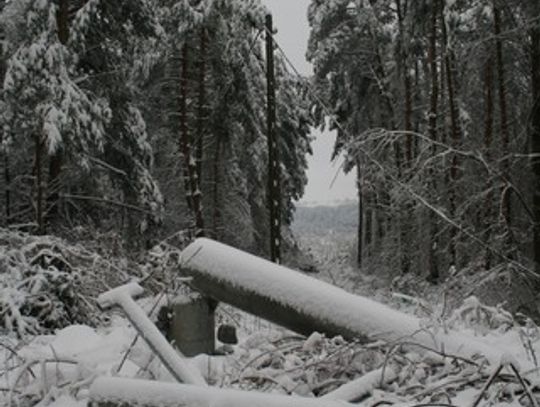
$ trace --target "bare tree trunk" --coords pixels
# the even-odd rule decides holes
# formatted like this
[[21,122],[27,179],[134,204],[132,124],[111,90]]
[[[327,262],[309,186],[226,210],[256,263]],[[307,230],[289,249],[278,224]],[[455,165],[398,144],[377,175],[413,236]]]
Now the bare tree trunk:
[[35,149],[35,177],[36,199],[35,205],[36,207],[36,222],[38,227],[37,234],[44,234],[45,230],[43,212],[43,195],[42,172],[42,148],[41,137],[37,133],[34,137]]
[[214,239],[221,240],[221,235],[220,231],[221,225],[221,214],[220,185],[220,176],[221,148],[221,144],[219,136],[216,141],[216,145],[214,154],[213,167],[213,178],[214,176],[213,185],[213,231]]
[[[535,264],[535,271],[540,275],[540,27],[537,22],[531,30],[531,41],[532,84],[533,108],[531,113],[530,138],[531,154],[533,155],[532,162],[532,170],[534,178],[533,185],[533,210],[534,214],[533,251],[533,256]],[[540,16],[540,7],[536,0],[531,0],[532,6],[532,17],[536,19]]]
[[[433,142],[437,141],[438,98],[439,93],[437,57],[437,4],[438,2],[434,0],[432,3],[431,18],[431,25],[430,42],[428,54],[428,61],[430,68],[431,79],[430,100],[430,109],[428,123],[430,137]],[[439,273],[438,269],[436,252],[437,248],[437,227],[435,214],[429,210],[429,235],[430,239],[428,253],[429,279],[433,282],[437,282],[439,278]],[[436,183],[434,177],[434,172],[430,170],[429,177],[429,181],[436,189]],[[435,146],[433,143],[433,155],[436,151]]]
[[[401,75],[403,79],[404,97],[404,117],[405,143],[405,162],[404,166],[410,168],[412,165],[413,156],[412,115],[412,97],[411,80],[408,68],[408,63],[407,52],[405,49],[405,35],[404,20],[406,12],[406,2],[403,8],[401,0],[395,0],[396,8],[398,17],[399,33],[399,60]],[[399,226],[399,251],[401,272],[406,275],[410,270],[410,263],[409,259],[410,245],[407,233],[407,225],[411,216],[411,209],[406,202],[403,213],[403,215],[399,216],[398,222]]]
[[280,157],[279,144],[275,130],[276,118],[276,98],[275,81],[274,58],[273,23],[271,14],[266,15],[266,52],[267,64],[266,68],[267,90],[267,132],[268,154],[268,199],[270,218],[270,254],[272,262],[281,263],[281,190]]
[[[396,116],[393,102],[390,96],[392,92],[385,86],[387,79],[386,72],[384,66],[383,60],[377,47],[375,58],[376,60],[373,70],[377,78],[380,94],[387,112],[381,114],[381,128],[390,128],[390,130],[394,130],[397,128],[396,123]],[[401,178],[401,147],[399,141],[392,142],[395,163],[399,175]]]
[[[49,166],[47,191],[47,196],[48,208],[46,217],[50,222],[57,218],[60,193],[60,180],[63,164],[63,153],[61,149],[59,149],[49,158]],[[69,39],[69,0],[59,0],[56,18],[58,37],[60,43],[66,46]]]
[[184,186],[186,189],[186,200],[191,204],[191,208],[195,223],[195,236],[200,237],[204,236],[204,224],[201,198],[202,196],[197,177],[197,170],[195,160],[192,153],[192,144],[189,135],[187,120],[187,103],[188,81],[188,56],[187,45],[184,44],[182,54],[182,63],[180,87],[181,101],[180,106],[181,134],[180,141],[182,153],[184,161]]
[[182,49],[180,57],[181,70],[180,85],[180,142],[181,154],[183,158],[182,168],[183,184],[186,198],[186,202],[189,210],[193,212],[193,198],[191,194],[191,190],[189,178],[189,148],[188,117],[187,107],[188,91],[188,58],[189,56],[187,44],[185,44]]
[[[11,179],[9,169],[9,160],[6,149],[2,149],[2,153],[4,156],[4,178],[5,184],[4,188],[5,204],[5,224],[8,225],[10,224],[11,213],[11,204],[10,189]],[[6,72],[6,63],[5,58],[4,51],[2,46],[0,46],[0,90],[3,90],[3,85]],[[0,141],[4,141],[5,134],[3,132],[0,128]],[[2,7],[0,11],[3,9],[4,3],[1,3]],[[0,35],[3,34],[0,30]]]
[[373,208],[372,210],[373,204],[372,193],[369,193],[365,198],[366,203],[364,213],[365,220],[364,221],[364,229],[363,234],[364,236],[363,241],[365,245],[364,249],[368,252],[368,255],[372,253],[372,223],[373,215],[372,217]]
[[407,71],[407,68],[405,68],[404,80],[405,96],[405,131],[407,132],[406,137],[406,156],[407,164],[409,167],[412,163],[413,157],[413,137],[411,133],[413,129],[412,120],[412,90],[411,79]]
[[6,152],[4,152],[4,170],[5,192],[4,190],[5,198],[5,207],[6,225],[10,225],[11,221],[11,178],[10,169],[9,158]]
[[404,128],[406,132],[405,143],[405,155],[407,163],[410,166],[413,157],[412,150],[412,136],[411,132],[413,127],[412,124],[412,91],[411,80],[408,67],[409,65],[409,60],[407,57],[408,52],[405,48],[405,31],[404,22],[407,12],[407,0],[403,6],[402,4],[402,0],[395,0],[396,8],[398,17],[399,33],[399,52],[400,56],[399,60],[401,73],[403,80],[405,102],[404,105]]
[[[444,0],[440,0],[440,18],[442,31],[444,51],[444,62],[446,74],[446,82],[448,93],[448,99],[450,116],[451,130],[451,144],[453,148],[459,148],[461,143],[461,130],[459,120],[459,114],[456,102],[455,73],[451,49],[449,49],[448,37],[444,15]],[[456,203],[458,192],[457,185],[459,164],[457,154],[452,154],[451,158],[450,173],[449,197],[450,213],[453,220],[456,215]],[[450,227],[450,252],[451,264],[456,265],[456,244],[457,237],[456,228]]]
[[[509,155],[509,136],[508,115],[506,93],[505,73],[503,57],[503,42],[501,36],[501,11],[497,4],[497,0],[493,0],[494,28],[496,52],[496,64],[499,96],[500,130],[503,156]],[[510,189],[503,187],[503,191],[507,191],[502,194],[502,215],[510,235],[511,219],[511,202],[509,194]],[[509,168],[508,157],[503,159],[502,168],[505,178],[509,178]]]
[[[493,87],[493,75],[492,58],[490,58],[485,62],[484,73],[484,103],[485,107],[484,122],[484,144],[486,159],[489,161],[491,153],[490,153],[493,137],[493,122],[494,110]],[[487,184],[488,192],[486,200],[483,223],[485,230],[485,237],[486,243],[490,244],[491,234],[491,225],[493,202],[492,183],[489,178]],[[491,252],[486,249],[485,256],[485,268],[488,269],[491,267]]]
[[198,119],[197,128],[196,153],[196,170],[199,187],[202,191],[201,182],[202,184],[202,169],[203,157],[204,131],[206,116],[206,55],[207,41],[205,29],[203,26],[200,35],[200,46],[199,77],[198,104],[197,121]]
[[362,239],[363,219],[363,207],[362,203],[363,199],[362,188],[362,178],[360,161],[358,159],[356,164],[357,172],[357,181],[358,203],[358,222],[357,245],[357,264],[358,268],[362,268],[362,261],[363,243]]

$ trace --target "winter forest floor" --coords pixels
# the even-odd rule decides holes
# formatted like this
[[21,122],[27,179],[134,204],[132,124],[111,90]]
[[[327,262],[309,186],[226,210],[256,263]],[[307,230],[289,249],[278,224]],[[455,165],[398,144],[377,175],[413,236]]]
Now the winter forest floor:
[[[327,338],[317,333],[306,338],[224,305],[218,307],[218,322],[236,325],[240,343],[226,356],[200,356],[190,359],[189,364],[200,371],[212,386],[311,397],[319,397],[326,394],[342,396],[365,407],[386,405],[403,406],[533,406],[540,391],[540,377],[536,356],[540,350],[540,331],[532,320],[517,314],[513,315],[496,306],[485,306],[474,297],[464,298],[465,294],[474,294],[459,276],[436,288],[419,279],[385,279],[373,273],[360,273],[354,266],[355,235],[346,228],[325,233],[304,231],[296,232],[301,247],[313,256],[318,271],[314,276],[350,291],[418,316],[428,330],[452,330],[474,334],[484,343],[508,353],[503,361],[505,369],[495,377],[498,366],[489,365],[481,358],[463,358],[443,357],[444,350],[438,353],[381,341],[367,344],[346,341],[339,337]],[[126,276],[117,276],[115,281],[104,281],[94,276],[95,286],[85,292],[87,305],[79,307],[80,323],[46,334],[31,334],[32,319],[25,320],[29,328],[22,341],[6,328],[0,339],[0,404],[8,406],[84,406],[88,400],[90,383],[99,376],[112,376],[167,381],[174,380],[142,340],[132,343],[137,334],[118,310],[97,316],[90,309],[91,296],[119,283]],[[108,271],[125,269],[129,265],[122,261],[110,260],[78,246],[71,246],[54,239],[11,234],[2,232],[0,243],[6,250],[1,263],[20,284],[10,286],[4,281],[2,317],[12,314],[12,322],[17,320],[15,305],[31,277],[14,274],[50,263],[58,273],[34,279],[28,292],[38,293],[47,283],[60,282],[69,287],[67,271],[85,283],[85,269],[94,274],[107,266]],[[138,269],[139,277],[147,276],[157,269],[165,254],[154,251],[149,261]],[[141,299],[140,304],[149,312],[163,298],[158,295]],[[341,386],[356,379],[360,379],[345,393],[331,393]],[[519,369],[519,376],[513,372],[512,365]]]

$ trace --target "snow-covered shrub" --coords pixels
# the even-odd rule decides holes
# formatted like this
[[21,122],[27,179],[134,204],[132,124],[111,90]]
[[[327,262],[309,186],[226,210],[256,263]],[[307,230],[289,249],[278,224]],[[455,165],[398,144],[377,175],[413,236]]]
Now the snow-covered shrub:
[[22,233],[0,229],[0,328],[11,334],[15,334],[20,337],[30,334],[46,333],[77,322],[96,323],[99,318],[99,313],[93,299],[95,295],[125,281],[129,278],[125,272],[111,262],[79,246],[71,245],[60,239],[50,236],[34,236]]
[[448,321],[450,325],[454,325],[463,326],[474,329],[477,333],[485,333],[493,329],[504,331],[510,329],[514,324],[514,317],[500,305],[492,307],[481,303],[477,297],[471,296],[464,301],[462,306],[455,310]]

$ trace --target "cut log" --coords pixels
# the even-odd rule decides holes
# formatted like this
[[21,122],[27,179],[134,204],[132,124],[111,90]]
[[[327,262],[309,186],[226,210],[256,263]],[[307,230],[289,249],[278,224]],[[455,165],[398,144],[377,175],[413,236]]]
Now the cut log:
[[177,407],[181,406],[192,407],[312,407],[351,407],[355,405],[341,401],[299,397],[235,390],[204,387],[173,383],[157,382],[133,379],[103,377],[95,380],[90,389],[90,400],[92,405],[103,406],[120,406]]
[[329,337],[340,335],[349,340],[405,342],[422,346],[446,354],[453,354],[468,357],[478,354],[484,355],[491,363],[498,364],[503,351],[483,343],[474,336],[456,332],[430,332],[422,326],[419,319],[364,297],[354,295],[332,285],[212,240],[201,238],[189,245],[182,253],[181,272],[192,278],[191,285],[204,294],[218,301],[224,302],[304,335],[317,331],[325,334]]

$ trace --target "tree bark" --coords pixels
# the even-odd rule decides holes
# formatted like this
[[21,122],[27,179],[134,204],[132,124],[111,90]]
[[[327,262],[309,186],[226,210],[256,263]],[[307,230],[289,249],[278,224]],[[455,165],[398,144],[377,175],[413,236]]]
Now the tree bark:
[[274,59],[273,24],[272,14],[266,15],[266,44],[267,70],[266,74],[267,82],[267,132],[268,154],[268,197],[270,228],[270,256],[272,260],[277,263],[281,263],[281,193],[280,160],[279,145],[275,131],[276,117],[276,101],[275,82]]
[[188,62],[189,54],[187,44],[185,44],[182,49],[180,56],[181,71],[180,74],[180,110],[179,114],[180,120],[180,152],[183,159],[182,168],[183,183],[186,199],[186,203],[189,211],[193,212],[193,198],[191,194],[191,190],[189,176],[189,144],[188,121],[187,103],[188,97]]
[[357,252],[357,267],[360,268],[362,267],[363,241],[362,239],[363,219],[363,203],[362,182],[362,178],[360,161],[358,159],[356,164],[357,172],[357,181],[358,203],[358,215]]
[[[508,114],[506,94],[505,71],[503,57],[503,42],[501,36],[502,27],[501,18],[501,11],[497,4],[497,0],[493,0],[494,29],[496,53],[496,62],[497,78],[499,98],[500,128],[502,153],[504,157],[502,164],[502,168],[505,179],[509,178],[509,165],[507,157],[509,153],[509,137]],[[502,194],[502,215],[509,233],[511,225],[511,202],[509,194],[510,189],[507,190],[506,186],[503,186],[503,191],[508,190]]]
[[197,177],[197,170],[195,161],[192,151],[192,144],[190,139],[187,121],[187,103],[188,81],[188,55],[187,44],[184,44],[182,52],[180,90],[180,118],[181,122],[180,125],[181,131],[180,142],[184,164],[184,186],[186,189],[186,199],[190,205],[194,219],[195,227],[195,236],[200,237],[204,236],[204,224],[202,208],[202,195]]
[[5,196],[5,207],[6,225],[9,225],[11,222],[11,180],[10,167],[9,158],[6,152],[4,152],[4,176],[5,188],[4,192]]
[[205,29],[203,26],[200,33],[199,68],[199,78],[197,122],[196,156],[196,168],[198,184],[199,189],[201,190],[203,162],[204,131],[206,116],[206,61],[207,39]]
[[[10,224],[11,212],[11,198],[10,191],[11,185],[11,180],[9,168],[9,158],[5,149],[2,149],[2,153],[4,156],[4,179],[5,183],[4,187],[5,209],[5,224],[8,225]],[[4,50],[2,46],[0,46],[0,90],[3,90],[3,85],[5,77],[6,71],[6,63],[5,59]],[[4,141],[5,136],[4,131],[0,128],[0,141]],[[0,3],[2,4],[2,8],[0,8],[0,12],[1,12],[5,3]]]
[[[493,75],[492,58],[490,58],[485,62],[484,73],[484,145],[486,160],[489,162],[491,154],[490,149],[491,151],[493,136],[494,103],[493,92]],[[492,186],[491,179],[488,179],[487,184],[488,192],[486,196],[486,202],[483,217],[483,223],[485,230],[484,235],[486,243],[489,244],[491,237],[491,228],[493,212],[492,213],[493,203],[493,194],[491,190]],[[491,254],[490,250],[486,250],[484,258],[486,270],[491,268]],[[489,178],[489,173],[487,175]]]
[[221,234],[220,230],[221,226],[221,209],[220,188],[221,153],[221,142],[219,136],[216,140],[216,145],[214,153],[213,168],[213,178],[214,176],[213,185],[213,235],[216,240],[221,240]]
[[[413,153],[412,116],[412,93],[411,78],[409,74],[407,52],[405,48],[405,32],[404,21],[406,14],[406,4],[402,7],[402,0],[395,0],[398,19],[399,33],[399,60],[401,75],[403,79],[404,99],[404,113],[405,147],[405,159],[404,168],[412,168]],[[398,216],[399,227],[400,231],[399,236],[399,246],[400,266],[403,274],[408,273],[410,269],[409,258],[410,246],[407,234],[407,225],[412,213],[410,206],[406,201],[403,209],[404,215]]]
[[[60,193],[60,180],[62,172],[63,162],[64,158],[62,149],[60,147],[49,159],[49,166],[47,188],[47,201],[48,203],[47,218],[50,223],[57,217]],[[69,39],[69,0],[59,0],[56,16],[57,31],[58,39],[62,45],[66,46]]]
[[[438,82],[437,49],[437,1],[432,1],[431,20],[431,25],[430,42],[428,54],[428,62],[430,69],[431,82],[430,97],[430,107],[428,123],[429,133],[432,142],[437,141],[438,136],[437,131],[439,86]],[[428,251],[429,280],[433,282],[437,282],[439,278],[439,274],[436,255],[437,247],[437,226],[435,214],[430,210],[428,214],[429,222],[429,235],[430,239]],[[433,169],[429,172],[430,183],[436,188]],[[435,144],[433,143],[432,152],[436,154]]]
[[403,79],[404,95],[405,99],[404,108],[404,130],[406,131],[405,144],[405,154],[407,163],[407,167],[411,165],[413,156],[412,147],[413,140],[411,133],[413,129],[412,120],[412,104],[412,86],[408,66],[409,59],[407,57],[407,52],[405,48],[405,31],[404,22],[406,11],[406,7],[402,7],[401,0],[395,0],[398,18],[399,34],[399,61],[401,73]]
[[535,272],[540,275],[540,27],[537,20],[540,15],[540,7],[536,0],[531,0],[532,6],[532,18],[536,19],[536,23],[531,30],[531,48],[532,88],[533,106],[531,114],[530,137],[530,146],[533,157],[531,160],[532,164],[532,170],[534,179],[533,184],[533,204],[532,204],[534,215],[533,250],[533,257],[535,264]]
[[43,194],[42,171],[42,147],[41,138],[37,133],[34,137],[35,153],[35,178],[36,198],[35,205],[36,209],[36,213],[37,233],[41,235],[45,233],[45,229],[43,211]]
[[[444,0],[440,0],[440,16],[443,46],[444,46],[444,62],[446,74],[446,83],[448,94],[448,100],[450,116],[451,132],[451,146],[456,149],[460,148],[461,140],[461,130],[459,120],[459,113],[456,102],[455,71],[453,61],[453,54],[448,40],[448,36],[444,14]],[[453,153],[451,157],[449,195],[450,214],[453,220],[456,216],[456,204],[458,192],[457,184],[459,163],[457,154]],[[451,264],[456,265],[456,243],[457,236],[456,229],[452,227],[450,229],[450,242],[449,240]]]

